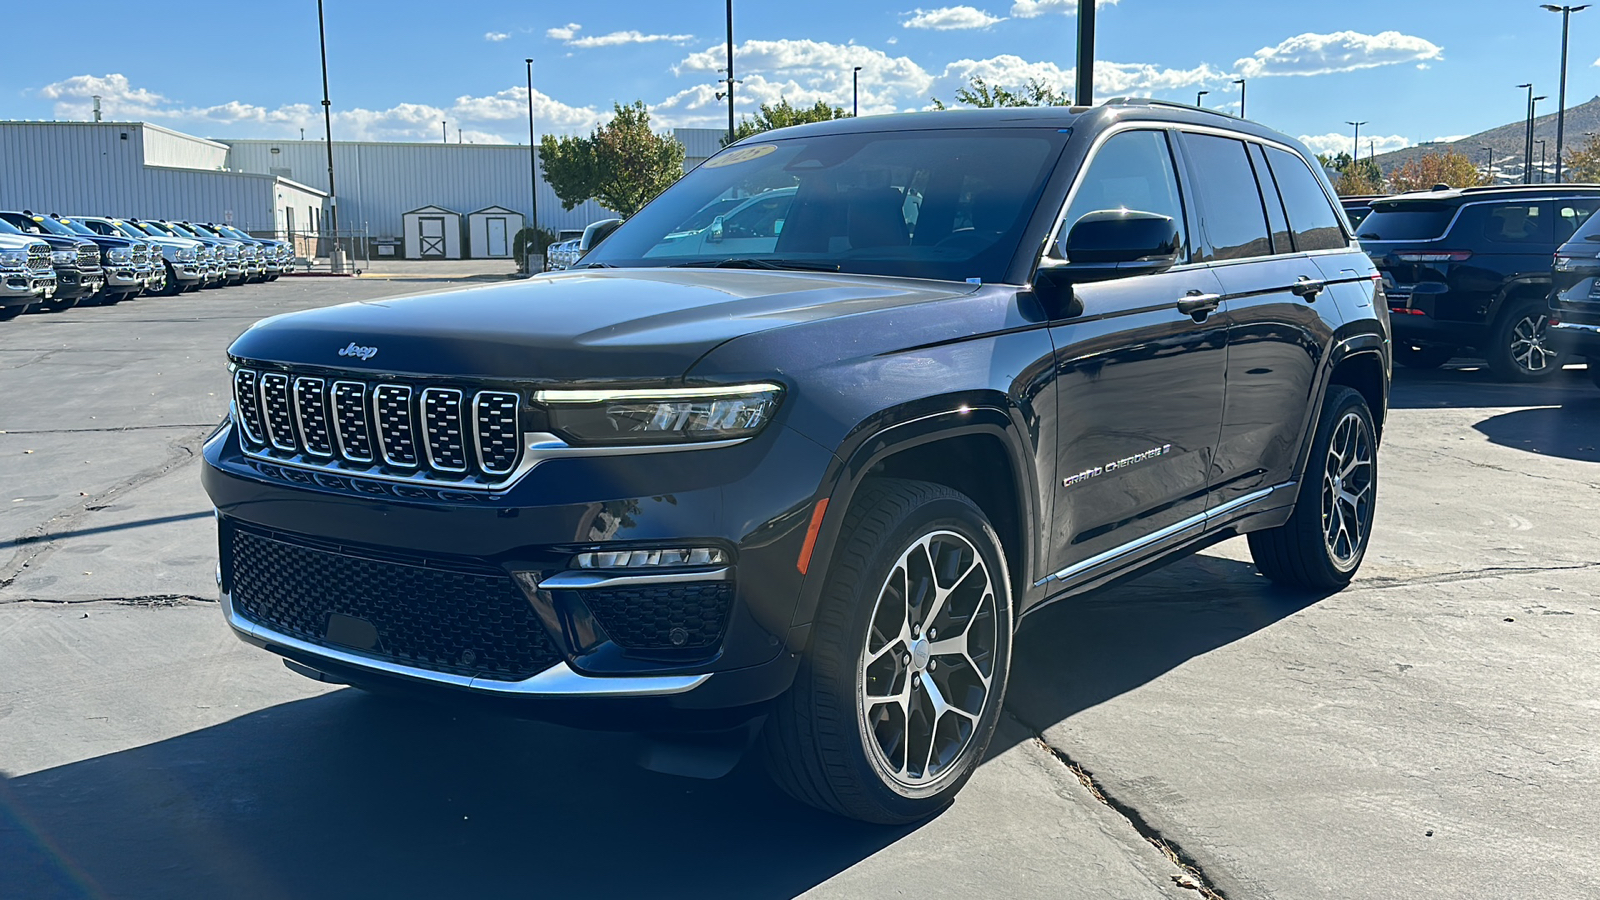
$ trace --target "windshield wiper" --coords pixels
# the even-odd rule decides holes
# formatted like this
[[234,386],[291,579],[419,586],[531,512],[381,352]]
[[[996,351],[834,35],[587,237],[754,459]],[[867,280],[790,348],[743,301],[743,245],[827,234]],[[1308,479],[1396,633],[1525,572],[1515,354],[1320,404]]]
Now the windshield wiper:
[[703,260],[677,263],[670,267],[691,267],[736,268],[774,270],[792,270],[838,272],[841,267],[837,264],[794,260],[766,259],[751,257],[731,257],[718,260]]

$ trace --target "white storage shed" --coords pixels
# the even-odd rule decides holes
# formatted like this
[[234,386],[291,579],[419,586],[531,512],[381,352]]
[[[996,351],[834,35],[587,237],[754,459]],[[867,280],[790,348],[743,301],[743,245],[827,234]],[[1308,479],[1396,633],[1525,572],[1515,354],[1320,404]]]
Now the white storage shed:
[[523,229],[523,215],[501,206],[490,206],[468,214],[469,254],[472,259],[496,259],[512,257],[514,236]]
[[443,207],[430,205],[402,214],[403,228],[404,258],[409,259],[461,259],[461,214]]

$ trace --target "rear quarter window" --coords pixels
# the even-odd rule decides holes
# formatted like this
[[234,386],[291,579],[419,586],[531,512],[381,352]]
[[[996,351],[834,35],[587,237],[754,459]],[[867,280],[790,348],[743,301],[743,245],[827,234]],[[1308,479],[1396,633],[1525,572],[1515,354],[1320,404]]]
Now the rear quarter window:
[[1340,222],[1340,216],[1305,162],[1295,155],[1269,146],[1267,156],[1284,203],[1297,250],[1301,252],[1342,248],[1348,245]]
[[1200,216],[1203,229],[1211,245],[1213,258],[1217,260],[1239,259],[1271,255],[1272,247],[1262,197],[1244,143],[1235,139],[1187,133],[1182,138],[1194,168],[1201,200]]
[[1474,217],[1480,220],[1482,238],[1495,243],[1508,244],[1551,244],[1555,241],[1550,205],[1547,201],[1495,204],[1479,208]]

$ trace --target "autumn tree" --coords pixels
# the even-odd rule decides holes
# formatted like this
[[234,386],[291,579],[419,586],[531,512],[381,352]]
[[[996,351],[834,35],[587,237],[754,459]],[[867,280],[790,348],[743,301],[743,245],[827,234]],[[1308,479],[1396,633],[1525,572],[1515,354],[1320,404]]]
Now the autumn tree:
[[[1014,91],[1002,86],[988,84],[981,76],[972,76],[969,85],[958,89],[954,95],[957,103],[980,108],[1053,106],[1071,106],[1071,98],[1054,87],[1036,78],[1032,78],[1019,90]],[[942,110],[947,108],[942,100],[931,98],[934,108]]]
[[1393,170],[1389,178],[1390,189],[1395,192],[1423,190],[1431,189],[1435,184],[1444,184],[1454,188],[1469,187],[1488,184],[1489,180],[1468,156],[1452,149],[1447,149],[1442,152],[1429,152],[1413,157]]
[[1590,137],[1585,144],[1566,153],[1563,162],[1563,179],[1570,183],[1593,183],[1600,182],[1600,136]]
[[[821,99],[809,107],[795,107],[784,97],[776,104],[761,104],[757,116],[744,118],[735,130],[733,140],[738,140],[770,130],[796,125],[845,118],[848,114],[841,108],[831,106]],[[730,142],[725,136],[722,142],[725,147]]]
[[585,137],[544,135],[539,145],[545,178],[568,211],[591,198],[626,217],[631,215],[683,175],[684,146],[671,137],[652,132],[648,110],[640,100],[629,106],[614,104],[614,118]]
[[1337,176],[1333,180],[1336,192],[1341,196],[1360,196],[1380,194],[1385,192],[1385,180],[1380,168],[1372,158],[1355,160],[1347,153],[1341,152],[1334,156],[1319,154],[1318,159],[1324,168],[1333,170]]

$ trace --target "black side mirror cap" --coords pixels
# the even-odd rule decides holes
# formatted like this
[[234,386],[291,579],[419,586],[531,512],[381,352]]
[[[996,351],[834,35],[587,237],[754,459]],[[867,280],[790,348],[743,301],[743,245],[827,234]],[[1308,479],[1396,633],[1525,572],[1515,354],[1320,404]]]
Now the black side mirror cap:
[[1181,251],[1181,238],[1176,222],[1169,216],[1133,210],[1120,209],[1090,212],[1073,224],[1061,248],[1070,264],[1114,264],[1138,263],[1174,265]]

